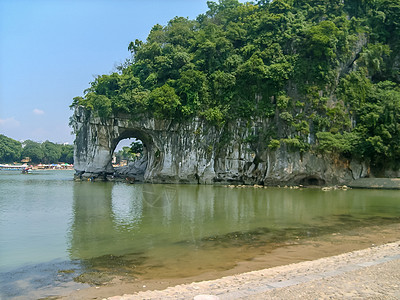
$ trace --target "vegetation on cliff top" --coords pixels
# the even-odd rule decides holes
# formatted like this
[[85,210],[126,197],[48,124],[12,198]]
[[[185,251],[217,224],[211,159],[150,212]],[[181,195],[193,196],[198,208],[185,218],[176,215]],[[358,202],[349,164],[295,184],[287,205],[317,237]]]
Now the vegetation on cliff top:
[[111,74],[98,76],[84,93],[84,97],[75,97],[72,105],[82,105],[102,117],[106,117],[113,113],[148,114],[157,118],[181,121],[197,116],[221,127],[236,119],[271,118],[271,129],[254,137],[255,141],[264,143],[264,147],[275,149],[283,145],[296,151],[306,151],[311,148],[323,152],[331,152],[368,161],[377,166],[400,160],[400,1],[393,0],[261,0],[256,3],[241,4],[236,0],[219,0],[218,3],[209,1],[207,12],[198,16],[196,20],[177,17],[169,21],[166,26],[155,24],[145,41],[135,40],[128,47],[133,56]]

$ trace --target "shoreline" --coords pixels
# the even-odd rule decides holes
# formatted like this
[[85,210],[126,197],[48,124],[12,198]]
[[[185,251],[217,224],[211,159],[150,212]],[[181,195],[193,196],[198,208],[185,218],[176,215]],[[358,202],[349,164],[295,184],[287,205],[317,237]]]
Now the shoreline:
[[[315,279],[312,274],[318,277],[318,272],[329,266],[324,272],[335,272],[336,267],[344,267],[353,260],[353,264],[366,263],[397,253],[399,257],[398,261],[400,265],[400,223],[382,227],[369,227],[350,235],[333,234],[318,240],[311,240],[305,243],[294,245],[283,246],[250,261],[238,262],[235,268],[225,271],[212,272],[190,278],[160,278],[152,280],[135,280],[128,282],[118,280],[108,285],[89,288],[73,292],[62,298],[67,299],[80,299],[84,298],[118,300],[145,299],[193,299],[196,295],[213,294],[223,299],[237,298],[239,294],[224,296],[228,290],[232,291],[233,286],[238,291],[249,290],[264,293],[276,293],[280,283],[284,278],[274,279],[270,276],[286,276],[287,280],[299,273],[301,277]],[[303,283],[296,278],[296,285],[285,287],[289,289],[298,289],[297,283]],[[264,291],[260,291],[259,286],[275,287]],[[263,281],[267,278],[273,281],[268,284]],[[313,267],[317,271],[310,271]],[[265,295],[259,299],[265,299]],[[256,293],[251,296],[252,300]]]
[[225,277],[215,280],[180,285],[157,291],[147,291],[129,295],[109,297],[108,300],[164,299],[272,299],[276,298],[287,299],[304,297],[331,298],[344,298],[380,296],[379,299],[391,298],[400,296],[400,241],[377,246],[316,260],[303,262]]

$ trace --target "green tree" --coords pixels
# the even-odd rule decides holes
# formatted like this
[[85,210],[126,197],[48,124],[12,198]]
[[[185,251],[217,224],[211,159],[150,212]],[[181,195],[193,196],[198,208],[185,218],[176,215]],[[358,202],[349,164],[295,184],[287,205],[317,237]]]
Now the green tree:
[[135,141],[130,144],[130,152],[134,154],[140,154],[140,156],[143,152],[143,143],[140,141]]
[[164,119],[168,119],[172,118],[180,105],[181,105],[180,100],[175,91],[173,87],[170,87],[167,83],[161,87],[154,89],[149,95],[149,100],[153,108],[154,114],[157,118]]
[[333,134],[329,132],[317,132],[318,144],[318,148],[321,152],[328,153],[334,153],[341,154],[345,156],[350,156],[354,155],[361,142],[361,137],[356,133],[350,133],[346,132],[342,134],[338,133],[337,134]]
[[62,151],[62,145],[56,144],[51,142],[47,140],[43,143],[41,145],[43,152],[43,162],[48,164],[51,163],[56,163],[60,161],[60,159]]
[[122,150],[118,151],[116,154],[117,163],[121,163],[122,160],[126,160],[129,164],[129,162],[134,160],[134,155],[131,150],[131,147],[124,146],[123,148],[122,146]]
[[188,116],[192,115],[197,112],[202,102],[207,102],[208,97],[207,84],[207,80],[206,76],[203,72],[196,70],[190,69],[181,72],[180,77],[176,83],[176,92],[179,97],[182,104],[182,112],[184,116]]
[[18,161],[20,160],[22,151],[22,147],[21,143],[15,140],[4,135],[0,134],[0,162],[4,162],[6,163]]
[[69,164],[73,164],[74,160],[74,146],[70,145],[62,145],[61,148],[61,155],[59,159],[60,162],[69,163]]
[[41,163],[44,157],[44,153],[40,143],[35,142],[30,140],[27,140],[23,142],[22,158],[23,157],[28,157],[35,163]]

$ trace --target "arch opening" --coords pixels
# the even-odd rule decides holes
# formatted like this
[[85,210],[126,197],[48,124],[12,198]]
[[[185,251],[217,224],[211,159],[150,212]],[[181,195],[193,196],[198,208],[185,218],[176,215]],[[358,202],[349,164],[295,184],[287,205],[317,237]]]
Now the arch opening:
[[147,168],[149,159],[149,151],[152,146],[152,141],[149,136],[139,131],[133,130],[126,130],[117,138],[112,143],[112,163],[114,170],[114,177],[122,179],[129,183],[138,182],[143,182]]

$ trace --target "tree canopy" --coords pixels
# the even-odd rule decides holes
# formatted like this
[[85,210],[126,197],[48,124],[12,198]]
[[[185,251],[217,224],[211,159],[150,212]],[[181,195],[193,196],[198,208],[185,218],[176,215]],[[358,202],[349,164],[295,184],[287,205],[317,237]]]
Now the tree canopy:
[[400,2],[396,0],[264,0],[242,4],[236,0],[220,0],[216,2],[208,1],[208,10],[193,20],[177,17],[169,21],[165,26],[158,24],[153,27],[145,41],[136,40],[130,43],[131,58],[111,74],[97,76],[82,97],[75,97],[71,106],[82,105],[104,119],[114,113],[145,114],[160,119],[172,119],[179,122],[198,116],[221,128],[233,120],[259,117],[271,119],[272,128],[258,137],[270,150],[285,144],[297,151],[308,151],[310,147],[322,152],[334,152],[339,154],[368,160],[377,165],[392,161],[400,161],[400,150],[398,109],[400,101]]
[[5,135],[0,134],[0,161],[8,163],[9,162],[13,162],[20,159],[22,150],[22,146],[20,142],[17,141],[5,136]]
[[64,145],[53,143],[49,141],[46,141],[42,143],[35,142],[31,140],[27,140],[22,143],[13,139],[0,134],[0,162],[7,163],[18,162],[27,157],[29,157],[33,163],[47,163],[45,164],[62,162],[69,163],[73,163],[73,155],[74,147],[71,145]]
[[134,161],[143,155],[143,143],[139,140],[133,140],[135,141],[131,142],[130,147],[126,146],[122,147],[122,149],[117,152],[116,153],[116,164],[120,164],[122,160],[126,160],[128,162]]

